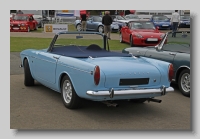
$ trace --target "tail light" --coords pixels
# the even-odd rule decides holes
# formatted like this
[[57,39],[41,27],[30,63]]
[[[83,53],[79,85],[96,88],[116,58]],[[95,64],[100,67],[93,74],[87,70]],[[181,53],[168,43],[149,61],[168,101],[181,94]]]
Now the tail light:
[[172,81],[174,74],[174,69],[172,64],[170,64],[168,70],[168,78],[170,82]]
[[95,66],[94,73],[94,81],[95,85],[98,85],[100,80],[100,70],[99,66]]

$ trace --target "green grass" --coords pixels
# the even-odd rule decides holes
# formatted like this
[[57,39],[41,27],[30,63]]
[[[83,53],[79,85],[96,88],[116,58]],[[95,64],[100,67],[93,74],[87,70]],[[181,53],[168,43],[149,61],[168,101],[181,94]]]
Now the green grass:
[[[26,49],[44,49],[48,47],[52,39],[50,38],[41,38],[17,37],[10,37],[10,52],[19,52]],[[63,39],[59,39],[59,44],[76,44],[87,45],[85,46],[92,44],[99,44],[97,45],[102,46],[102,40],[84,40],[83,42],[83,39],[67,39],[69,40]],[[119,43],[119,41],[117,40],[110,40],[109,42],[110,50],[121,50],[127,47],[129,47],[129,45],[125,43]]]

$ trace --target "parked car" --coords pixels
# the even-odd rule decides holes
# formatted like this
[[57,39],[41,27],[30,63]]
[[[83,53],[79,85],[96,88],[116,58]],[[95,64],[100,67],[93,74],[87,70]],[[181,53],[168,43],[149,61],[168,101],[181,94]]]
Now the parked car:
[[131,21],[138,21],[140,19],[138,15],[131,14],[127,14],[129,15],[124,16],[125,19]]
[[[39,50],[35,49],[30,49],[24,50],[20,53],[21,61],[21,65],[24,69],[24,82],[25,86],[33,86],[35,80],[48,87],[60,93],[64,104],[68,109],[78,108],[82,99],[86,99],[94,101],[106,102],[110,104],[114,104],[109,101],[119,100],[129,100],[137,102],[143,102],[147,100],[150,101],[160,102],[162,101],[153,97],[160,97],[166,94],[166,93],[175,90],[169,85],[173,76],[173,65],[170,63],[143,57],[136,57],[132,55],[119,52],[114,52],[110,51],[106,35],[97,32],[79,31],[76,32],[62,32],[55,34],[49,47],[46,49]],[[96,35],[97,36],[101,37],[99,44],[95,44]],[[68,39],[68,35],[75,37],[75,39]]]
[[122,27],[126,25],[127,22],[128,24],[129,20],[126,20],[123,16],[117,15],[111,15],[112,18],[114,22],[116,22],[117,25],[118,23],[119,29],[120,31]]
[[[144,47],[126,48],[121,52],[125,53],[131,53],[136,56],[140,56],[145,57],[156,59],[172,63],[174,66],[174,70],[173,83],[179,84],[178,85],[181,92],[184,96],[190,96],[190,46],[186,38],[187,37],[186,34],[179,34],[178,32],[179,37],[178,37],[180,42],[183,42],[181,43],[171,43],[163,44],[162,42],[166,40],[167,38],[163,38],[163,40],[159,44],[154,47],[150,46],[148,47]],[[172,40],[172,42],[177,42],[177,40]],[[183,38],[180,40],[182,35]],[[171,41],[169,37],[168,40],[169,41],[170,40]]]
[[166,17],[168,16],[162,15],[152,15],[152,17],[150,19],[151,23],[152,21],[156,27],[159,27],[159,29],[172,29],[170,18]]
[[179,27],[184,28],[185,27],[190,28],[190,15],[181,15],[180,18],[180,22]]
[[120,41],[121,43],[125,42],[130,44],[131,47],[140,46],[154,46],[158,44],[161,41],[165,34],[160,32],[154,25],[152,22],[148,21],[130,21],[127,25],[127,26],[122,27],[121,31],[120,32]]
[[[104,25],[102,23],[102,17],[100,16],[90,16],[87,21],[87,23],[86,30],[91,31],[96,31],[101,33],[104,32]],[[112,32],[117,32],[119,31],[119,27],[117,23],[115,22],[114,21],[111,25]],[[75,26],[77,30],[77,31],[81,31],[81,20],[76,20],[74,26],[75,24]]]
[[14,16],[10,22],[10,32],[30,32],[32,30],[37,30],[38,28],[37,24],[38,24],[36,20],[34,19],[32,14],[18,14]]
[[44,27],[44,24],[49,22],[49,19],[46,17],[41,16],[43,15],[33,15],[33,17],[38,23],[38,28],[40,28]]

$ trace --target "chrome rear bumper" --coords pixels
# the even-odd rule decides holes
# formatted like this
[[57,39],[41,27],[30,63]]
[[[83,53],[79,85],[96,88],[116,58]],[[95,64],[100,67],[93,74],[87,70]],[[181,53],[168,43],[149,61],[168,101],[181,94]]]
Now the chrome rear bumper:
[[126,90],[114,90],[112,87],[110,90],[104,91],[87,91],[86,93],[87,95],[96,96],[110,96],[110,98],[112,98],[116,95],[135,95],[150,94],[156,94],[165,95],[167,91],[168,92],[171,92],[175,90],[171,87],[166,88],[165,86],[161,86],[160,88],[156,89],[140,89],[136,90],[138,89]]

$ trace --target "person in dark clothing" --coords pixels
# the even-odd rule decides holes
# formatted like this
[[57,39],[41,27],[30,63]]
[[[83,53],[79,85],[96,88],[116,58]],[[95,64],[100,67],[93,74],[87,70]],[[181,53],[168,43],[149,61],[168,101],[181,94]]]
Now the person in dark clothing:
[[86,31],[87,21],[87,15],[86,14],[82,14],[81,17],[81,25],[82,31]]
[[15,13],[18,14],[22,14],[24,13],[20,10],[19,10]]
[[109,38],[107,39],[112,39],[110,37],[111,29],[111,25],[113,21],[112,17],[110,16],[110,12],[109,11],[105,11],[105,14],[102,19],[102,23],[104,26],[104,35],[105,35]]
[[131,14],[130,10],[125,10],[125,15]]

